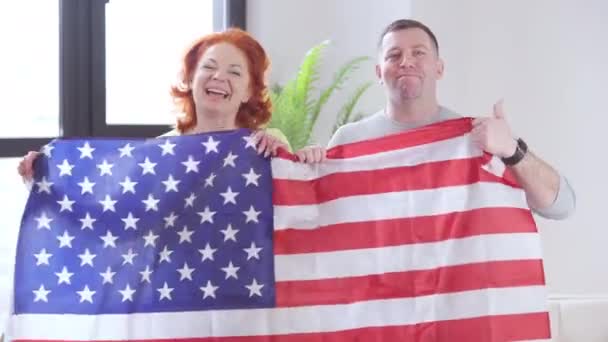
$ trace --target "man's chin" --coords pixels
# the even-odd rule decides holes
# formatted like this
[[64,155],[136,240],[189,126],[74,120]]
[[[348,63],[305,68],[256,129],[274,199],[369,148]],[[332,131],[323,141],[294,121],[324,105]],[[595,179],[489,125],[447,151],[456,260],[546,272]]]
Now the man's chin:
[[421,91],[418,89],[409,89],[405,90],[401,90],[399,93],[399,98],[403,100],[411,100],[419,98],[421,95]]

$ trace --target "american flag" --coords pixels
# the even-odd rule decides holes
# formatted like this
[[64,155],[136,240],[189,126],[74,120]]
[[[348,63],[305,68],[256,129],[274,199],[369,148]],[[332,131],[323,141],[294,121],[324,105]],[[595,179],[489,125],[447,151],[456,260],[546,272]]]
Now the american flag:
[[336,147],[328,152],[329,161],[313,166],[298,163],[286,152],[270,161],[257,155],[248,130],[143,140],[56,140],[44,148],[45,156],[36,163],[36,179],[23,216],[16,263],[14,307],[9,333],[17,341],[159,341],[166,340],[211,341],[433,341],[499,342],[550,338],[539,236],[523,193],[496,158],[489,157],[473,145],[469,136],[471,121],[467,118],[444,122],[394,136]]

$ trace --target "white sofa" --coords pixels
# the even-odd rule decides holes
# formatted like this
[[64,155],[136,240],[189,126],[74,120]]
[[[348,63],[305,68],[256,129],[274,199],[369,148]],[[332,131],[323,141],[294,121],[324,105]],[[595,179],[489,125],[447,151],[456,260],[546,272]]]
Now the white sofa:
[[552,336],[552,342],[608,342],[608,295],[602,296],[571,296],[565,295],[555,296],[550,297],[549,303],[550,309]]

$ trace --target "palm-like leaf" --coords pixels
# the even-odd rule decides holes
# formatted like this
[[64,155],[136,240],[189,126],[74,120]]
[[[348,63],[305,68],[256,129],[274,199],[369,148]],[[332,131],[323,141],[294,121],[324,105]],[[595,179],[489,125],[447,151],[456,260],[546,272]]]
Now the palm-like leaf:
[[352,121],[356,121],[362,118],[362,115],[353,116],[353,111],[356,105],[364,93],[372,86],[373,82],[367,82],[356,88],[349,98],[347,102],[343,105],[339,112],[336,122],[334,126],[333,131],[334,132],[341,126],[347,123]]
[[316,121],[323,107],[327,102],[331,96],[335,91],[340,89],[348,79],[353,72],[358,69],[360,64],[363,62],[370,60],[370,58],[366,56],[357,57],[349,61],[342,66],[334,75],[332,82],[326,89],[322,90],[320,95],[314,106],[311,114],[313,123]]
[[306,108],[308,114],[310,111],[310,106],[309,99],[311,91],[314,89],[314,85],[319,79],[319,71],[321,56],[324,49],[329,45],[329,41],[324,41],[308,51],[300,66],[296,80],[295,89],[295,93],[293,98],[297,106]]
[[[318,92],[317,98],[313,93],[317,91],[316,84],[319,80],[319,71],[323,50],[329,45],[329,41],[324,41],[309,50],[301,63],[296,77],[282,86],[274,85],[270,91],[270,97],[273,104],[273,111],[269,127],[277,128],[283,132],[288,139],[293,149],[297,150],[309,144],[311,139],[313,129],[323,107],[331,97],[333,93],[341,88],[362,62],[369,60],[368,56],[354,58],[346,63],[337,71],[328,87]],[[352,112],[359,99],[371,85],[371,81],[357,88],[349,100],[341,109],[338,122],[346,122],[353,119]]]

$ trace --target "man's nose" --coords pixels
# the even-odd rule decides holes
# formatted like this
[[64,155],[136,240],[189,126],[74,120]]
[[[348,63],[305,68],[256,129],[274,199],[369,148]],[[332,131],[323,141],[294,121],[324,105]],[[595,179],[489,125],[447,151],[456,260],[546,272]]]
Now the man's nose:
[[403,67],[408,68],[413,67],[414,63],[412,62],[414,61],[413,57],[409,56],[408,56],[404,54],[402,58],[400,63],[400,67]]

